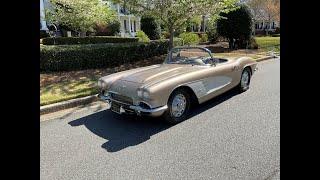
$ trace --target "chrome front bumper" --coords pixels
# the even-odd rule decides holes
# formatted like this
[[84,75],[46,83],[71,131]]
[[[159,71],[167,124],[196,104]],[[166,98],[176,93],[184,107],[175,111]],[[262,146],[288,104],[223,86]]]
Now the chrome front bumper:
[[155,108],[149,109],[144,108],[140,106],[135,105],[131,105],[125,104],[121,102],[113,100],[112,98],[108,96],[104,96],[103,94],[98,94],[97,96],[99,100],[104,102],[108,104],[108,105],[107,109],[111,109],[112,103],[113,102],[115,102],[122,105],[120,107],[120,113],[118,114],[123,114],[121,113],[127,114],[134,113],[138,115],[143,115],[155,117],[161,116],[168,108],[168,106],[167,105]]

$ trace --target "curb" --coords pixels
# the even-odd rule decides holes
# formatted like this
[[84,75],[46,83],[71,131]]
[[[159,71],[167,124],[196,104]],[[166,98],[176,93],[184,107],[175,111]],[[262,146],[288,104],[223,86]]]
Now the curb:
[[259,62],[266,60],[275,58],[278,56],[266,56],[268,57],[259,58],[254,61]]
[[65,109],[71,108],[82,105],[88,104],[90,103],[98,100],[97,95],[96,93],[96,95],[88,96],[80,98],[74,99],[69,100],[52,104],[43,106],[40,106],[40,115],[41,115],[58,111]]
[[[40,115],[46,114],[58,111],[65,109],[71,108],[82,105],[88,104],[94,102],[98,100],[97,95],[96,93],[95,95],[83,97],[81,98],[73,99],[65,101],[52,104],[43,106],[40,106]],[[259,62],[274,58],[276,58],[276,56],[267,56],[269,57],[265,57],[257,59],[256,58],[256,62]]]

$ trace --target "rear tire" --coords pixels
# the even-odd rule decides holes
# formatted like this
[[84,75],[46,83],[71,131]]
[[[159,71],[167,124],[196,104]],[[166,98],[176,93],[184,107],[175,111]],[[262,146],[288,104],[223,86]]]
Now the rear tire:
[[183,121],[188,118],[190,108],[191,106],[191,97],[189,93],[186,90],[182,89],[176,89],[170,96],[167,104],[168,108],[167,110],[164,114],[164,118],[168,123],[172,124],[176,124]]
[[242,72],[240,81],[239,86],[239,88],[238,86],[240,92],[243,92],[248,90],[249,88],[251,77],[251,72],[249,68],[247,66]]

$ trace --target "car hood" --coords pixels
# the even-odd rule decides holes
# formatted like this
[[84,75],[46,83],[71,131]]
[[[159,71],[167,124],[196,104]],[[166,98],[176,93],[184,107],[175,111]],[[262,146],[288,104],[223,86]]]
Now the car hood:
[[185,74],[185,73],[194,71],[198,69],[196,66],[187,65],[167,64],[159,64],[161,65],[150,66],[150,68],[147,68],[143,69],[130,73],[127,74],[121,77],[120,80],[125,81],[133,82],[141,84],[147,84],[161,81],[168,78],[174,77],[181,74]]

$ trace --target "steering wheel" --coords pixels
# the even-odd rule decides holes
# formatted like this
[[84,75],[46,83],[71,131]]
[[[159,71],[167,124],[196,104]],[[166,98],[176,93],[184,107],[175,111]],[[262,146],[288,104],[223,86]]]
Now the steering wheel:
[[206,64],[211,64],[209,65],[216,63],[215,59],[210,57],[209,57],[204,60],[202,61]]

